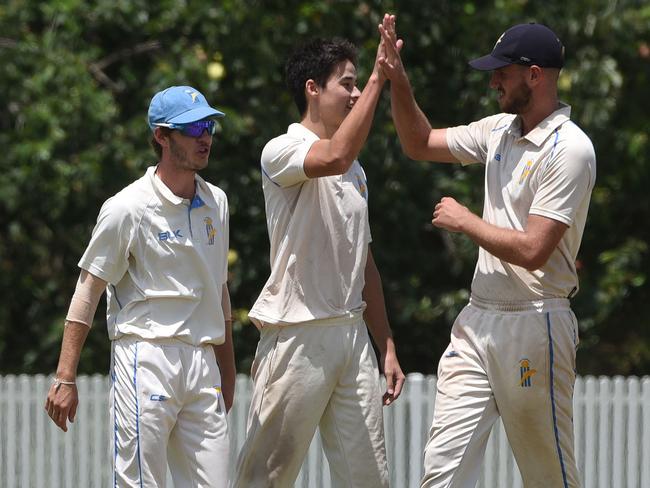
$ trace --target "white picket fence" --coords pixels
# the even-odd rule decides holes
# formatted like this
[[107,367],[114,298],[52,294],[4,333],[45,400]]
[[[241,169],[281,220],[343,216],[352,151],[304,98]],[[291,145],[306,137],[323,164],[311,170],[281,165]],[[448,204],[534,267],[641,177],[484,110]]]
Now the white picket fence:
[[[110,449],[107,400],[110,380],[104,376],[79,377],[78,384],[81,399],[76,421],[65,435],[49,419],[42,407],[51,379],[42,375],[32,376],[0,376],[0,488],[34,488],[108,487],[110,483]],[[577,380],[574,399],[574,416],[577,458],[584,488],[650,488],[650,377],[636,378],[582,377]],[[435,396],[435,377],[410,374],[402,397],[393,405],[385,409],[385,428],[387,451],[391,474],[391,486],[398,488],[418,487],[422,472],[422,454],[430,424]],[[497,423],[491,435],[479,484],[479,488],[522,488],[522,483],[501,424]],[[240,375],[237,380],[235,405],[229,416],[231,437],[231,466],[243,442],[252,385],[248,377]],[[300,488],[331,488],[328,468],[317,433],[296,484]]]

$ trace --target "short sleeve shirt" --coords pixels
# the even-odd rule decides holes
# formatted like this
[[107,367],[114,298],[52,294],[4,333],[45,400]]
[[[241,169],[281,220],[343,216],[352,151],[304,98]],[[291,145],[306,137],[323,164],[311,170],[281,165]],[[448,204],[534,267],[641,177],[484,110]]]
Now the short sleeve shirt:
[[362,312],[365,307],[362,297],[367,251],[371,238],[368,217],[368,191],[365,173],[356,159],[345,174],[310,179],[305,175],[304,162],[311,146],[320,138],[301,124],[296,123],[289,126],[287,133],[270,141],[262,151],[261,165],[270,247],[271,273],[249,315],[257,325],[270,324],[292,324],[339,317]]
[[569,227],[546,263],[538,270],[530,271],[497,258],[481,248],[472,284],[472,293],[482,299],[508,301],[573,296],[579,287],[575,263],[585,225],[590,198],[596,175],[596,161],[593,146],[587,135],[570,120],[570,106],[562,105],[523,137],[519,117],[509,114],[498,114],[466,125],[447,129],[447,143],[452,154],[464,164],[485,163],[485,190],[483,220],[498,227],[524,231],[529,214],[540,215],[563,223]]
[[222,344],[225,336],[224,316],[221,304],[222,288],[227,279],[227,258],[229,241],[228,206],[224,191],[196,176],[196,194],[192,201],[174,195],[155,174],[155,167],[149,167],[145,175],[106,201],[102,207],[89,244],[79,263],[80,267],[108,282],[107,293],[107,317],[109,337],[115,339],[127,334],[147,339],[174,338],[195,345],[207,343]]

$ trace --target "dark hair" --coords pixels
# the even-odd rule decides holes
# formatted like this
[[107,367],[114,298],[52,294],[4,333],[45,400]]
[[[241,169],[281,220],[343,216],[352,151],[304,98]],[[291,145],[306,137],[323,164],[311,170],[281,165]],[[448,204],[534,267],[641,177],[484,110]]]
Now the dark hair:
[[356,67],[357,59],[357,51],[355,46],[350,42],[344,39],[338,38],[327,39],[315,38],[297,47],[288,58],[285,64],[285,76],[286,84],[296,104],[301,116],[305,114],[307,107],[307,102],[305,94],[305,84],[309,79],[313,79],[319,87],[324,87],[338,64],[343,61],[350,60]]
[[[162,157],[162,146],[156,141],[155,137],[152,132],[151,140],[150,138],[150,144],[158,158],[159,159],[163,158]],[[166,127],[160,127],[160,128],[162,132],[165,136],[168,136],[171,131],[172,130]]]

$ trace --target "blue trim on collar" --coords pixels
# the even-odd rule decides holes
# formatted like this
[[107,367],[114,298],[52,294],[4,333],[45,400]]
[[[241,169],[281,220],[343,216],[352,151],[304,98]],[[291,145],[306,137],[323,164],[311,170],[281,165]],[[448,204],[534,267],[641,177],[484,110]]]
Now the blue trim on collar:
[[197,193],[194,197],[191,202],[190,208],[192,209],[199,208],[205,205],[205,203]]

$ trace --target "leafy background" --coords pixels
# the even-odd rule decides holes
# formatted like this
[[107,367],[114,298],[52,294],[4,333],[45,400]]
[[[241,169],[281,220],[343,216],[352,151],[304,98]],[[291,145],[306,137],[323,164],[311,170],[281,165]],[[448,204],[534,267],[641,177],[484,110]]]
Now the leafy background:
[[[201,90],[212,104],[228,113],[214,142],[210,165],[202,176],[223,188],[229,196],[231,216],[230,286],[235,316],[234,330],[238,369],[247,373],[259,335],[246,316],[268,274],[268,244],[259,170],[260,148],[299,116],[283,86],[282,62],[294,44],[310,36],[344,36],[359,45],[361,86],[369,74],[378,40],[376,26],[385,10],[398,14],[398,32],[405,41],[403,55],[418,101],[434,126],[445,127],[471,121],[498,110],[485,73],[470,70],[465,61],[489,51],[502,31],[516,23],[535,21],[552,26],[567,47],[567,63],[560,80],[560,98],[573,106],[572,118],[592,137],[598,157],[598,177],[579,260],[581,290],[573,304],[580,323],[579,374],[642,375],[650,369],[649,269],[650,163],[648,87],[650,83],[650,5],[640,0],[525,1],[300,1],[90,0],[5,0],[0,6],[0,278],[0,373],[49,373],[56,368],[64,317],[79,272],[76,264],[85,247],[102,202],[155,163],[145,119],[151,95],[172,84],[189,84]],[[429,222],[434,202],[448,194],[480,212],[483,170],[410,161],[402,153],[391,120],[387,91],[379,104],[372,132],[360,157],[369,176],[373,253],[380,269],[401,363],[406,372],[434,373],[455,316],[466,301],[477,251],[469,239],[434,229]],[[102,302],[81,358],[80,373],[108,372],[109,351]]]

